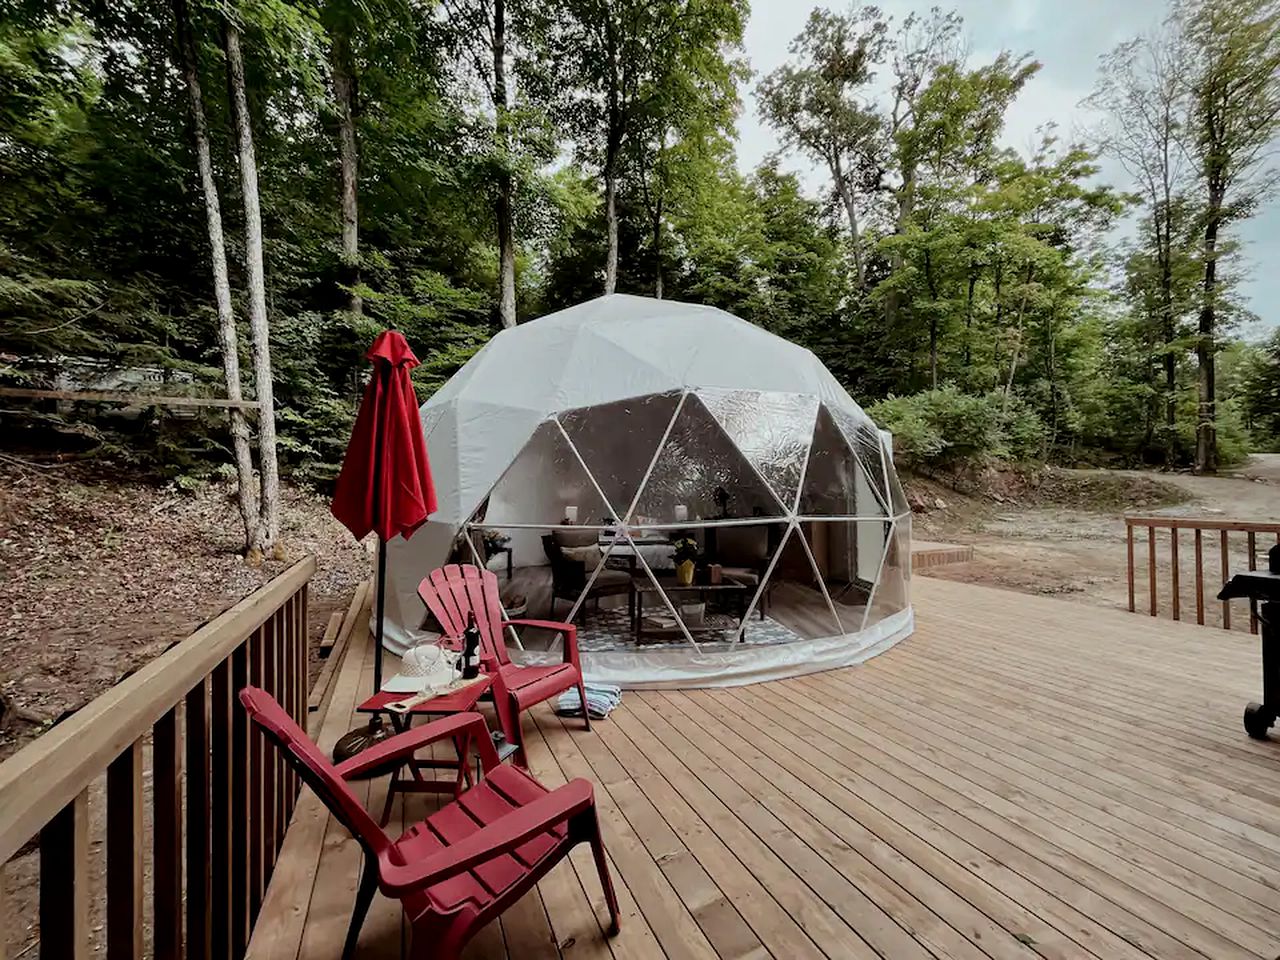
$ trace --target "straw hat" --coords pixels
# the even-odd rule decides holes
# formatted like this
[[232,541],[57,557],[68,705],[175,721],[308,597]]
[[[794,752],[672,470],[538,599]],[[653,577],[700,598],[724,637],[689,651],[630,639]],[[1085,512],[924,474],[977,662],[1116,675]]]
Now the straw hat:
[[455,664],[459,654],[454,651],[448,651],[433,643],[424,643],[411,648],[402,657],[400,671],[383,684],[382,691],[392,693],[415,694],[423,693],[430,689],[444,689],[456,678]]

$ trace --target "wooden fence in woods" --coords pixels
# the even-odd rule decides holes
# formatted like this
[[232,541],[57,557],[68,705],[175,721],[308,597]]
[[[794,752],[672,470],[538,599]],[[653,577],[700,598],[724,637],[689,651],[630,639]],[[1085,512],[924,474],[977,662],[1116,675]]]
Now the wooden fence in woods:
[[[241,958],[298,794],[300,782],[258,733],[251,733],[235,693],[248,683],[268,689],[305,726],[307,706],[307,591],[316,563],[309,558],[298,563],[84,707],[0,765],[0,893],[4,892],[4,868],[16,855],[38,856],[39,952],[41,960],[87,960],[98,946],[109,960],[138,960],[146,950],[158,960]],[[19,911],[0,897],[0,960],[18,939]],[[90,918],[102,900],[104,928],[93,931]],[[105,870],[94,856],[105,847]]]
[[[1139,610],[1136,589],[1138,579],[1135,541],[1140,537],[1145,540],[1147,600],[1141,607],[1154,617],[1166,612],[1175,620],[1183,619],[1183,595],[1185,590],[1192,590],[1196,623],[1206,624],[1206,613],[1216,605],[1220,608],[1220,624],[1225,630],[1232,627],[1232,603],[1216,600],[1217,593],[1225,581],[1244,564],[1245,569],[1254,570],[1266,565],[1266,552],[1273,543],[1280,543],[1280,523],[1254,522],[1227,519],[1166,516],[1126,516],[1128,584],[1128,609],[1132,612]],[[1186,555],[1184,547],[1191,549],[1191,577],[1189,585],[1183,577]],[[1249,612],[1249,626],[1252,633],[1259,632],[1256,618]],[[1205,555],[1217,552],[1217,564],[1210,555],[1210,569],[1206,577]],[[1189,542],[1183,543],[1182,531],[1190,531]],[[1162,586],[1158,571],[1163,571],[1167,578]],[[1240,611],[1244,610],[1245,601],[1236,601]],[[1135,534],[1140,528],[1145,528],[1145,534]]]

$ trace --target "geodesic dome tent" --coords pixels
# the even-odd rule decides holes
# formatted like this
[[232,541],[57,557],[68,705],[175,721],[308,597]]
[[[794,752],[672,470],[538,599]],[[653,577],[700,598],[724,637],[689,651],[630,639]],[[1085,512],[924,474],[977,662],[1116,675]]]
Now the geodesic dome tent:
[[[409,541],[393,540],[388,557],[387,645],[399,652],[416,639],[425,619],[415,586],[428,571],[450,559],[486,565],[497,573],[509,614],[575,622],[587,677],[628,686],[723,686],[855,664],[910,634],[910,514],[883,434],[811,352],[715,308],[613,294],[499,333],[421,408],[440,510]],[[559,660],[558,638],[533,631],[508,638],[514,656],[529,663]],[[672,556],[680,543],[700,556],[694,583],[684,584]]]

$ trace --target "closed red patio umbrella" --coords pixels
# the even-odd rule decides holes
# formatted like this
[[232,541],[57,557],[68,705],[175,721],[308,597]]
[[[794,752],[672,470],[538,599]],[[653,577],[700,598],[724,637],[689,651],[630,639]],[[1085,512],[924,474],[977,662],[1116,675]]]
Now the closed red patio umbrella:
[[[384,624],[386,541],[399,534],[407,539],[436,509],[436,500],[416,398],[409,373],[419,362],[403,336],[394,329],[380,333],[366,355],[375,368],[365,391],[335,490],[330,511],[360,540],[372,530],[379,538],[375,632],[377,648],[381,652]],[[381,689],[381,655],[375,657],[374,692]]]

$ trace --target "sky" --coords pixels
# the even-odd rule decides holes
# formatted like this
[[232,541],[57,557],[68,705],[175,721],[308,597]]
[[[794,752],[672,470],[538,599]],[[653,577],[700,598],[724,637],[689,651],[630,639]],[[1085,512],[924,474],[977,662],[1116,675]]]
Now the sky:
[[[1002,50],[1032,54],[1043,66],[1008,112],[1004,144],[1024,150],[1035,141],[1036,127],[1054,120],[1064,140],[1096,126],[1100,117],[1079,103],[1093,91],[1099,57],[1120,42],[1155,28],[1166,14],[1166,0],[952,0],[880,0],[876,5],[899,21],[914,9],[924,13],[933,5],[957,9],[963,17],[972,64],[988,62]],[[801,31],[810,11],[821,4],[794,0],[753,0],[744,46],[755,76],[742,91],[743,113],[739,120],[739,163],[745,172],[778,148],[776,134],[761,121],[753,94],[757,79],[788,60],[790,41]],[[1244,247],[1241,269],[1248,272],[1241,284],[1242,295],[1260,321],[1239,333],[1252,339],[1280,325],[1280,201],[1279,197],[1236,232]],[[809,193],[818,196],[828,183],[825,172],[799,155],[784,155],[783,167],[801,173]],[[1131,189],[1130,179],[1119,163],[1104,160],[1100,178],[1122,189]],[[824,4],[834,9],[845,9],[842,0]]]

